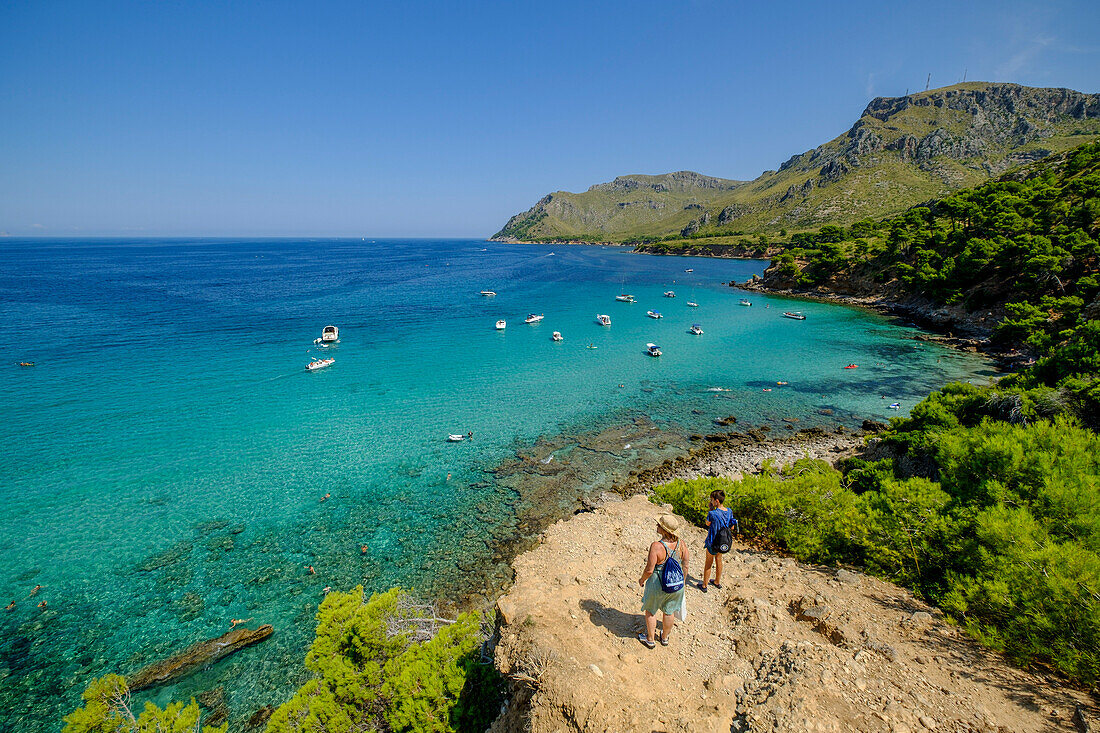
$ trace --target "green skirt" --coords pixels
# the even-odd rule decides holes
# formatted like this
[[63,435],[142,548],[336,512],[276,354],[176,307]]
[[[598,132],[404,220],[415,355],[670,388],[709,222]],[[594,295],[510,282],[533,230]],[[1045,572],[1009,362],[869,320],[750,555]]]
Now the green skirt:
[[651,614],[656,615],[661,613],[675,615],[682,621],[685,617],[684,603],[686,586],[673,593],[665,593],[661,587],[660,574],[662,566],[658,565],[646,583],[642,601],[642,610]]

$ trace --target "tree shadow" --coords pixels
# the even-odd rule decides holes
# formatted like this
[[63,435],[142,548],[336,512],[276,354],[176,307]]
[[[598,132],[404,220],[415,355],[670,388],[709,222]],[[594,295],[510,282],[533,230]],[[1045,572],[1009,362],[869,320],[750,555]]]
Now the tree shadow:
[[449,712],[450,726],[459,733],[480,733],[487,730],[499,712],[502,699],[503,680],[493,664],[483,662],[480,647],[462,656],[458,661],[459,666],[465,669],[465,679],[455,705]]

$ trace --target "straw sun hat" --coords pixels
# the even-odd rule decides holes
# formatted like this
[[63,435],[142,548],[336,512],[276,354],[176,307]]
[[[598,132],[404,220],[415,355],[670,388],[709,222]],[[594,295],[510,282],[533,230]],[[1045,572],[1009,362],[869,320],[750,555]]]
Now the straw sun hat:
[[662,514],[657,521],[658,525],[667,533],[673,537],[678,537],[680,526],[680,522],[677,517],[671,514]]

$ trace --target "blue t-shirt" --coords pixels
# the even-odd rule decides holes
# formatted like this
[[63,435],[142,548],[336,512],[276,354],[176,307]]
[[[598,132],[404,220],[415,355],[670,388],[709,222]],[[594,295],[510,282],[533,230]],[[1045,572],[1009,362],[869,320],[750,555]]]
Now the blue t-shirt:
[[710,524],[705,542],[705,547],[709,550],[712,546],[718,530],[723,527],[729,527],[732,525],[733,517],[732,509],[726,508],[723,510],[713,509],[708,512],[707,518]]

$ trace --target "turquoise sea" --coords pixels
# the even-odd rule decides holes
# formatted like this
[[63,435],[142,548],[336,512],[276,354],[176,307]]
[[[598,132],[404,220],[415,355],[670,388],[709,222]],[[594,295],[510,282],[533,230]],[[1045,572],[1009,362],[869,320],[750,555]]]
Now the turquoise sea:
[[[738,305],[745,293],[725,285],[762,271],[767,262],[643,256],[615,247],[513,245],[455,240],[0,240],[0,444],[0,602],[17,606],[0,614],[0,730],[57,730],[90,678],[111,672],[127,673],[227,630],[231,618],[275,625],[275,636],[173,686],[151,692],[160,704],[224,685],[235,720],[287,698],[304,677],[301,665],[324,588],[407,586],[454,602],[478,602],[508,581],[507,553],[529,541],[539,523],[572,509],[583,492],[601,490],[635,466],[681,449],[689,432],[715,432],[714,419],[735,414],[739,427],[797,419],[797,426],[846,424],[897,416],[886,405],[899,400],[904,415],[923,395],[953,379],[988,380],[989,363],[911,338],[917,331],[856,309],[751,295],[752,307]],[[325,350],[312,344],[327,323],[340,326],[340,343]],[[322,352],[336,364],[311,374],[304,365]],[[622,288],[638,297],[634,305],[613,300]],[[644,355],[647,341],[663,347],[659,360]],[[780,317],[787,308],[805,312],[804,322]],[[449,444],[447,433],[470,433],[472,440]],[[523,324],[527,313],[546,314],[538,325]],[[598,312],[612,316],[610,328],[595,324]]]

